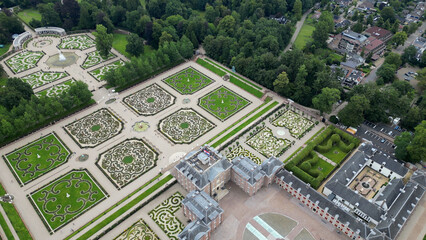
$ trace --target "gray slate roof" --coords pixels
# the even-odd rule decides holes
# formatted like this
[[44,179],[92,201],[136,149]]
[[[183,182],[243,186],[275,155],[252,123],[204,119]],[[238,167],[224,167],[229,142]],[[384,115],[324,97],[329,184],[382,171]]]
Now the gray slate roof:
[[387,206],[391,206],[394,201],[397,197],[400,192],[400,188],[401,190],[404,186],[402,179],[394,179],[390,181],[386,187],[379,195],[376,200],[376,202],[381,202],[385,201],[385,202]]
[[232,161],[232,169],[245,179],[252,185],[253,185],[265,176],[269,177],[275,173],[278,169],[282,167],[283,163],[281,161],[274,157],[269,158],[260,165],[258,165],[249,158],[244,156],[236,156]]
[[198,220],[208,225],[209,225],[212,220],[216,219],[217,216],[224,212],[215,200],[211,198],[208,194],[203,191],[196,191],[194,190],[187,194],[184,200],[182,200],[182,204],[188,208],[194,215],[196,215]]
[[418,170],[414,172],[411,178],[411,180],[417,183],[424,188],[426,188],[426,174],[425,172],[421,170]]
[[198,240],[200,239],[210,231],[210,226],[206,225],[202,222],[198,221],[194,221],[190,223],[189,223],[184,229],[178,236],[179,239],[182,240]]

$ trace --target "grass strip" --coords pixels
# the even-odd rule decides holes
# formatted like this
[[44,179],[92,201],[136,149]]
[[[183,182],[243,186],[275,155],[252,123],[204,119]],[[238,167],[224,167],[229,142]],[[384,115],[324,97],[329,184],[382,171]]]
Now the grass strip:
[[[164,178],[151,187],[131,201],[106,218],[101,222],[94,227],[78,238],[76,239],[81,240],[85,240],[92,236],[97,232],[114,220],[118,218],[123,214],[134,206],[139,203],[148,196],[166,183],[171,179],[174,177],[171,175],[169,175]],[[67,239],[71,238],[70,237],[70,236],[66,238]]]
[[[238,78],[234,76],[230,76],[230,82],[251,94],[259,98],[261,98],[262,97],[264,93],[261,91],[249,85],[242,81]],[[222,77],[223,76],[227,73],[218,68],[213,65],[212,65],[204,60],[199,58],[198,60],[197,58],[197,63],[201,65],[211,71]]]
[[151,183],[163,175],[161,173],[151,179],[143,185],[127,196],[116,203],[105,211],[94,218],[89,222],[81,227],[77,230],[67,237],[64,239],[66,240],[71,238],[83,230],[106,214],[125,201],[136,194],[137,193]]
[[297,150],[292,153],[288,158],[283,161],[283,163],[287,162],[288,160],[292,158],[295,154],[299,152],[299,150],[303,148],[303,146],[300,146]]
[[220,66],[211,60],[210,59],[206,59],[206,61],[225,71],[229,73],[235,77],[247,83],[248,84],[249,84],[255,88],[260,89],[258,90],[262,90],[262,87],[259,86],[244,78],[242,78],[237,75],[231,71],[227,70],[227,69]]
[[218,134],[212,138],[208,140],[205,144],[207,144],[211,142],[227,131],[231,128],[235,126],[237,124],[243,121],[244,120],[259,109],[268,103],[271,99],[269,97],[265,99],[264,103],[257,107],[242,118],[241,118],[235,122],[231,125],[226,128],[226,129],[222,131]]
[[0,214],[0,227],[2,228],[5,233],[7,239],[9,240],[13,240],[15,239],[13,235],[2,214]]
[[[5,212],[17,234],[20,239],[24,239],[26,240],[33,239],[31,235],[25,225],[16,209],[13,204],[6,203],[2,202],[0,202]],[[2,185],[0,183],[0,196],[2,196],[6,194],[6,192]]]
[[218,146],[224,142],[228,139],[233,136],[238,132],[257,119],[265,113],[277,105],[279,104],[277,103],[279,102],[275,101],[274,102],[270,104],[265,108],[261,111],[256,114],[246,121],[230,132],[213,144],[212,145],[214,148]]

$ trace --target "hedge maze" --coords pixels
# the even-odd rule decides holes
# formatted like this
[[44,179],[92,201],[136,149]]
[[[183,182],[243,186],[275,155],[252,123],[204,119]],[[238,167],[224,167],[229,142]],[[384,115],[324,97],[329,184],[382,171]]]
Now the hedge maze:
[[54,133],[52,133],[33,142],[6,155],[5,160],[9,167],[12,171],[20,184],[24,185],[32,181],[65,163],[71,155],[70,151]]
[[225,156],[231,161],[236,157],[240,156],[244,156],[249,158],[254,162],[259,165],[262,163],[261,159],[248,150],[243,148],[240,144],[239,146],[233,149]]
[[342,157],[338,154],[340,161],[336,162],[338,167],[340,163],[349,152],[359,145],[360,141],[356,138],[332,126],[330,126],[313,140],[307,143],[307,146],[297,155],[290,161],[285,166],[286,169],[293,172],[293,174],[312,186],[313,188],[317,189],[321,183],[331,172],[335,167],[318,156],[317,151],[328,158],[327,155],[334,154],[335,149],[347,153]]
[[299,139],[304,136],[305,133],[309,131],[314,127],[314,123],[306,118],[296,113],[291,110],[288,110],[271,122],[273,126],[280,127],[284,127],[288,129],[292,136]]
[[114,239],[115,240],[160,240],[160,239],[146,223],[141,219],[138,221]]
[[178,240],[177,236],[184,228],[184,226],[174,214],[181,208],[181,203],[184,197],[181,193],[177,192],[171,196],[159,205],[154,209],[149,212],[149,215],[157,224],[170,239]]
[[260,153],[264,156],[268,158],[273,156],[277,157],[287,150],[291,143],[291,141],[287,139],[279,138],[275,137],[270,128],[265,127],[256,134],[247,140],[246,143],[248,145]]
[[28,196],[31,202],[38,213],[49,230],[51,234],[76,218],[106,198],[108,196],[98,183],[90,176],[89,171],[85,170],[74,170],[64,175],[33,192]]

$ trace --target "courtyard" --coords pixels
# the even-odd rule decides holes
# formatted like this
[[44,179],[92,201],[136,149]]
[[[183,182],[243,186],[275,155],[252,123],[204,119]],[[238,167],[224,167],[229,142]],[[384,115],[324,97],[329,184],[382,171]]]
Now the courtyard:
[[359,192],[357,193],[361,195],[368,200],[372,199],[375,195],[379,192],[380,188],[389,182],[389,178],[386,177],[380,173],[367,166],[361,171],[349,185],[348,187],[353,190]]

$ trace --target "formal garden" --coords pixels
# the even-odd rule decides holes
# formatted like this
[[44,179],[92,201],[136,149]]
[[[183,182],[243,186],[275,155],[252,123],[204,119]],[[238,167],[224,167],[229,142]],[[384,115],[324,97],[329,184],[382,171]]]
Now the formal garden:
[[259,165],[262,163],[262,160],[254,154],[248,150],[243,148],[241,145],[239,145],[231,150],[226,156],[231,162],[235,157],[242,156],[250,158],[252,161]]
[[199,99],[199,106],[201,107],[220,120],[224,121],[235,114],[242,109],[251,103],[246,99],[227,88],[223,86],[221,86]]
[[178,92],[183,95],[190,95],[198,91],[214,82],[215,81],[211,79],[195,69],[191,67],[189,67],[163,80],[167,84]]
[[37,190],[31,193],[28,197],[31,202],[51,234],[70,222],[109,196],[96,181],[91,176],[87,170],[73,170],[68,173],[60,177]]
[[[312,140],[308,142],[306,147],[302,150],[285,165],[286,169],[293,172],[293,174],[316,189],[319,187],[323,180],[327,178],[334,168],[339,166],[342,160],[354,149],[359,145],[360,140],[332,126],[330,126]],[[318,153],[322,154],[335,163],[332,165],[320,157]],[[339,151],[332,150],[336,145],[339,149]],[[341,150],[347,154],[342,158]],[[331,157],[332,153],[336,156]]]
[[271,129],[267,127],[264,127],[255,134],[246,140],[246,144],[253,148],[264,156],[268,158],[273,156],[278,157],[290,147],[291,141],[287,139],[279,138],[275,137]]
[[109,110],[105,108],[102,108],[88,115],[69,124],[64,127],[65,130],[78,145],[83,148],[92,148],[108,140],[113,137],[118,135],[123,129],[123,125],[122,121]]
[[40,177],[41,176],[67,162],[71,154],[69,149],[55,133],[51,133],[22,147],[12,152],[5,155],[5,160],[20,184],[24,185]]
[[21,80],[29,84],[34,89],[56,81],[69,76],[70,75],[66,72],[46,72],[42,70],[38,71],[22,77]]
[[123,102],[137,113],[144,116],[154,115],[169,107],[175,103],[176,97],[171,94],[157,84],[153,84],[142,89],[128,96],[124,97]]
[[272,125],[279,127],[283,127],[287,128],[290,132],[291,135],[296,138],[300,138],[314,127],[314,123],[308,119],[298,114],[291,110],[286,111],[283,109],[279,112],[283,113],[281,115],[279,114],[275,117],[271,119],[272,121],[271,120]]
[[12,72],[16,74],[33,68],[37,66],[37,64],[41,58],[45,55],[44,52],[40,51],[21,51],[5,61],[6,65],[9,67]]
[[93,39],[86,35],[76,35],[72,36],[69,36],[62,38],[60,43],[58,46],[59,49],[73,49],[84,50],[95,46],[95,42]]
[[149,212],[149,216],[151,217],[153,221],[157,223],[157,224],[170,239],[178,240],[177,236],[184,228],[184,226],[174,214],[181,208],[181,203],[184,197],[181,193],[177,192],[171,196],[159,205]]
[[101,153],[96,164],[108,178],[118,189],[122,188],[144,174],[151,169],[155,167],[158,159],[158,154],[151,146],[141,139],[128,139]]
[[95,66],[116,57],[117,56],[110,52],[107,58],[103,58],[100,54],[99,51],[95,51],[87,53],[87,57],[81,66],[83,69],[87,69],[91,67]]
[[200,137],[215,127],[216,125],[200,114],[194,110],[189,108],[183,108],[173,113],[160,121],[159,126],[159,131],[163,134],[170,140],[174,143],[179,144],[188,144],[192,142]]
[[45,90],[35,93],[35,95],[39,97],[43,96],[50,97],[57,97],[59,96],[70,88],[73,83],[75,83],[75,81],[74,79],[70,79],[59,84],[57,84]]
[[114,62],[104,66],[100,67],[89,72],[89,74],[93,76],[97,81],[104,81],[105,74],[113,69],[115,69],[121,66],[124,66],[124,61],[120,60],[118,60]]
[[135,223],[114,239],[115,240],[161,240],[143,219],[141,219]]

